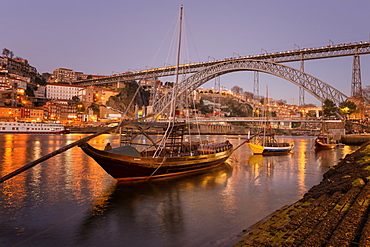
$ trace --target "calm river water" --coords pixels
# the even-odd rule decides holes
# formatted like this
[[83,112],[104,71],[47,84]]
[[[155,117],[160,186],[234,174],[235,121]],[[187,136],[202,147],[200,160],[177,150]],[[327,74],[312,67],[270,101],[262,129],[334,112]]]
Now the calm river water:
[[[340,159],[358,147],[344,146],[334,150],[315,152],[313,148],[313,137],[282,137],[286,141],[295,141],[295,147],[292,154],[284,156],[253,156],[247,145],[242,146],[232,156],[226,164],[206,172],[169,179],[154,180],[146,182],[117,182],[103,171],[91,158],[86,156],[77,146],[5,182],[0,185],[0,246],[187,246],[229,246],[241,239],[238,235],[245,229],[281,207],[299,200],[312,186],[320,182],[323,174]],[[0,175],[3,176],[28,163],[63,146],[78,140],[87,135],[79,134],[66,135],[0,135]],[[118,143],[114,135],[102,135],[90,141],[93,146],[103,149],[107,141],[116,147]],[[236,146],[243,141],[236,136],[229,136],[230,142]],[[205,136],[211,140],[225,137],[219,136]]]

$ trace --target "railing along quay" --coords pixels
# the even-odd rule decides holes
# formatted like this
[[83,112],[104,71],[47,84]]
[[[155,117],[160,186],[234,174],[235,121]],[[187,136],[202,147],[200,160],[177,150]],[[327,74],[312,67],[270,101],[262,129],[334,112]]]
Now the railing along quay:
[[[265,121],[272,122],[299,122],[316,123],[320,123],[323,121],[322,120],[315,118],[291,118],[275,117],[267,119],[262,117],[224,117],[214,118],[199,117],[195,118],[191,118],[185,120],[191,122],[205,122],[209,123],[216,122],[259,122],[267,122]],[[172,120],[162,119],[158,121],[160,121],[165,122],[170,121]],[[336,120],[334,121],[338,121],[340,120]]]

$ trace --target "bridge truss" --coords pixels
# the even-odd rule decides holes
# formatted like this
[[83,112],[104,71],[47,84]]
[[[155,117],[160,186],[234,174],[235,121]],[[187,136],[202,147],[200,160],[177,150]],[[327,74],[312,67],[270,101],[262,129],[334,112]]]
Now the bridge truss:
[[[370,54],[370,42],[358,42],[348,44],[330,45],[325,47],[313,48],[305,48],[282,52],[268,53],[263,54],[228,58],[221,60],[217,60],[205,62],[183,64],[179,66],[179,72],[183,74],[190,74],[195,73],[207,67],[223,62],[243,60],[248,59],[268,61],[279,63],[319,59],[339,57],[350,56],[356,56]],[[118,75],[114,75],[95,79],[83,80],[75,82],[73,84],[86,86],[97,85],[104,85],[133,80],[150,79],[155,79],[161,77],[172,76],[175,74],[176,66],[166,67],[156,68],[134,72],[128,72]]]
[[250,71],[258,71],[274,75],[280,77],[289,81],[309,92],[320,101],[323,101],[328,98],[337,104],[346,100],[348,97],[342,93],[326,83],[304,72],[285,65],[280,64],[268,61],[245,59],[243,60],[234,60],[220,63],[207,67],[200,71],[186,78],[177,85],[175,85],[175,95],[170,92],[164,95],[159,99],[154,101],[153,110],[155,112],[161,113],[169,106],[173,98],[179,98],[183,95],[186,95],[208,81],[221,75],[237,71],[241,71],[245,70]]
[[[205,71],[208,71],[218,67],[223,64],[228,64],[231,68],[233,63],[236,68],[247,61],[250,61],[250,65],[257,61],[264,62],[264,68],[252,67],[239,68],[238,70],[250,70],[266,72],[286,79],[300,87],[300,102],[304,102],[304,96],[303,92],[307,91],[321,101],[327,99],[331,99],[336,103],[344,101],[347,97],[334,88],[323,82],[303,72],[303,61],[308,60],[352,56],[354,57],[351,90],[351,97],[362,97],[362,92],[360,66],[360,55],[370,54],[370,42],[349,43],[349,44],[329,45],[324,47],[296,49],[290,51],[270,53],[240,57],[234,57],[221,60],[217,60],[205,62],[184,64],[180,65],[178,72],[181,74],[193,74],[189,80],[193,80],[192,85],[188,80],[183,81],[188,84],[182,86],[181,90],[195,87],[204,83],[204,80],[210,80],[224,73],[223,72],[219,72],[206,77],[204,75]],[[104,86],[121,82],[144,79],[155,80],[160,77],[173,76],[176,70],[176,66],[156,68],[134,72],[127,72],[122,74],[94,79],[75,82],[76,85],[93,86]],[[301,61],[301,72],[290,68],[276,65],[282,63]],[[194,78],[202,75],[205,77],[201,80],[196,81]],[[258,90],[257,82],[255,81],[254,89]],[[224,72],[227,73],[225,68]],[[163,102],[158,104],[164,104]]]

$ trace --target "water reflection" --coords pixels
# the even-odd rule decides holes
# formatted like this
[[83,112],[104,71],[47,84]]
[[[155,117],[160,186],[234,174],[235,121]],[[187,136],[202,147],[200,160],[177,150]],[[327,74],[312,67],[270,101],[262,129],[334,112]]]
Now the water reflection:
[[[0,220],[0,246],[12,246],[21,242],[20,246],[103,246],[109,243],[114,246],[231,246],[231,240],[244,229],[281,207],[299,200],[308,189],[321,181],[323,173],[347,153],[353,151],[356,147],[343,146],[336,149],[316,152],[312,149],[314,138],[294,137],[284,137],[285,142],[295,141],[293,154],[280,156],[254,156],[247,145],[240,147],[228,161],[228,164],[202,173],[190,174],[185,176],[144,182],[118,183],[103,171],[94,160],[87,156],[78,148],[73,148],[15,177],[0,185],[0,209],[2,213]],[[81,139],[86,135],[0,135],[0,175],[3,176],[25,164],[74,141]],[[118,144],[118,139],[111,135],[104,135],[90,141],[94,147],[103,149],[108,141],[114,146]],[[237,147],[243,140],[236,137],[229,140]],[[221,136],[204,136],[210,141],[225,138]]]
[[180,177],[138,182],[119,182],[113,192],[108,197],[105,193],[95,203],[93,212],[89,212],[86,217],[77,234],[78,244],[86,245],[92,242],[97,236],[102,234],[101,228],[110,229],[110,233],[118,237],[126,246],[152,246],[167,245],[170,238],[172,240],[170,246],[183,246],[187,241],[180,236],[188,230],[189,211],[209,210],[207,204],[203,205],[199,204],[192,196],[201,192],[205,195],[209,192],[225,188],[228,180],[232,173],[232,167],[228,164],[224,164],[206,172],[185,175]]

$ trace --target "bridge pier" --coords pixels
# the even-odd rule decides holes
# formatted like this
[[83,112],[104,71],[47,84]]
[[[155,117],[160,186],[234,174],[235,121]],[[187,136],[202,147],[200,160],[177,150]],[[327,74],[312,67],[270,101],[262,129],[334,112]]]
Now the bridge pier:
[[[351,91],[351,97],[362,97],[362,91],[361,78],[360,59],[359,55],[355,54],[353,58],[352,76]],[[357,48],[356,51],[357,53]]]

